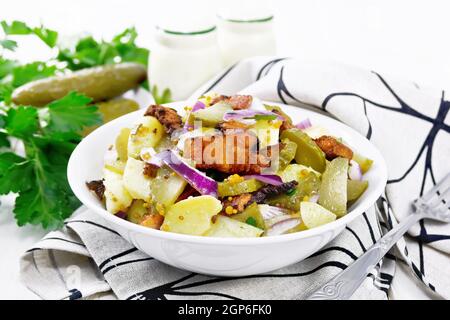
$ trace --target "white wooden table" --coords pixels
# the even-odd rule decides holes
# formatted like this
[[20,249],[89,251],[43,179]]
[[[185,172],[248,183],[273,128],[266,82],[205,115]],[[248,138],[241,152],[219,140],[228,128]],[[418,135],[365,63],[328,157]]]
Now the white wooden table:
[[[279,55],[327,59],[353,64],[439,88],[448,88],[450,77],[450,42],[448,38],[448,13],[450,9],[450,2],[435,0],[426,1],[404,0],[391,1],[387,0],[371,1],[349,0],[343,1],[323,0],[307,1],[276,0],[274,4]],[[221,1],[199,0],[195,1],[171,0],[158,1],[120,0],[87,0],[67,1],[45,0],[14,0],[3,3],[0,18],[10,20],[17,19],[33,24],[42,23],[68,36],[89,32],[107,38],[134,24],[139,32],[141,45],[150,46],[154,20],[167,18],[167,13],[177,10],[191,15],[202,10],[213,10]],[[17,227],[13,218],[10,197],[2,197],[2,205],[0,209],[0,299],[33,299],[38,298],[19,283],[19,256],[46,233],[38,227]],[[418,282],[409,278],[407,268],[399,266],[391,291],[393,299],[426,299],[430,297],[417,288]],[[50,53],[37,45],[37,41],[28,41],[14,57],[24,60],[44,59]],[[235,0],[241,4],[246,0]]]

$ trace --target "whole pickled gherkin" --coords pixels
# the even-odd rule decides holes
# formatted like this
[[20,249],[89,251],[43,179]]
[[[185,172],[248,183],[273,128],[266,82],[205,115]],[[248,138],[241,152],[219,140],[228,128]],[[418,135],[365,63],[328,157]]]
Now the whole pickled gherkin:
[[[119,99],[115,99],[103,102],[97,103],[98,110],[102,116],[103,123],[106,123],[128,113],[138,110],[139,106],[137,102],[133,100],[129,99],[121,98],[117,98]],[[83,135],[85,136],[97,128],[99,126],[93,126],[83,130]]]
[[293,142],[297,144],[296,154],[295,159],[298,164],[300,164],[311,167],[315,170],[321,173],[325,171],[326,164],[326,160],[324,152],[318,146],[307,134],[296,128],[291,128],[293,129],[284,130],[281,135],[281,139],[288,139]]
[[234,196],[246,193],[254,192],[261,188],[265,184],[255,179],[250,179],[240,182],[228,182],[226,181],[218,183],[218,193],[219,197]]
[[63,97],[72,91],[76,91],[85,95],[93,99],[93,102],[103,101],[116,97],[137,86],[146,79],[146,70],[144,66],[136,63],[120,63],[89,68],[64,75],[51,77],[30,82],[14,90],[12,97],[12,101],[16,104],[38,106],[43,106],[53,101]]

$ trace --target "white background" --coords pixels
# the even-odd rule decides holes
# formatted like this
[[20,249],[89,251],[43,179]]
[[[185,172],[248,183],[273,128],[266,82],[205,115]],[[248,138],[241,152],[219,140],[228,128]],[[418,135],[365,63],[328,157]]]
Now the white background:
[[[389,74],[439,88],[449,88],[450,74],[450,56],[449,25],[450,1],[442,0],[302,0],[282,0],[271,2],[275,15],[275,25],[279,54],[285,56],[299,56],[309,58],[329,59],[361,66],[385,74]],[[234,4],[245,6],[246,0],[232,1],[142,0],[78,0],[74,1],[50,0],[3,0],[0,10],[0,19],[25,21],[31,24],[43,24],[69,37],[84,33],[88,33],[107,38],[129,26],[135,25],[140,35],[139,41],[141,45],[150,46],[154,24],[173,15],[207,15],[214,17],[217,6]],[[0,212],[0,298],[36,298],[18,282],[18,261],[21,254],[43,235],[43,231],[34,227],[17,228],[8,206],[4,200]],[[398,282],[406,279],[405,273],[399,273],[394,284],[395,296],[399,298],[426,297],[414,293],[415,283]],[[48,53],[35,42],[25,44],[15,57],[25,60],[44,58]]]

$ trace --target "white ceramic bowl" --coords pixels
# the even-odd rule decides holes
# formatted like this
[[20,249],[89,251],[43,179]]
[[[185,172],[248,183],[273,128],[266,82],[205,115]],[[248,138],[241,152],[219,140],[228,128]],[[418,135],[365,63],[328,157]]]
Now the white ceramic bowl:
[[[264,273],[296,263],[316,252],[340,233],[346,225],[359,216],[373,204],[381,194],[386,184],[387,176],[385,161],[379,152],[369,141],[354,130],[343,124],[323,115],[296,107],[274,103],[270,105],[280,105],[295,121],[309,117],[313,124],[324,125],[333,135],[342,137],[357,152],[374,160],[372,168],[364,177],[369,183],[369,187],[363,195],[350,209],[347,215],[333,222],[317,228],[297,233],[270,237],[254,238],[215,238],[185,235],[150,229],[118,218],[106,211],[98,199],[87,189],[85,182],[101,178],[104,154],[110,144],[114,143],[115,139],[121,128],[130,127],[145,111],[141,110],[121,117],[100,127],[84,139],[77,147],[71,156],[68,166],[68,178],[71,188],[80,201],[103,219],[107,225],[140,250],[161,261],[175,267],[199,273],[220,276],[243,276]],[[170,105],[181,113],[184,103],[175,103]]]

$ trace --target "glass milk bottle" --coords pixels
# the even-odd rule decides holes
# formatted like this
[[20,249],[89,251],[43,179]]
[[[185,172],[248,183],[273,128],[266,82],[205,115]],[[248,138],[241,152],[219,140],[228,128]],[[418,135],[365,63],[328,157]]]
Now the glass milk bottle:
[[149,61],[149,83],[152,88],[155,84],[160,92],[167,88],[170,89],[174,101],[187,99],[193,92],[210,79],[222,69],[223,65],[217,43],[217,31],[215,25],[207,24],[185,27],[164,26],[162,25],[156,27],[154,43],[151,49]]
[[276,55],[276,43],[273,28],[273,15],[268,11],[262,11],[248,10],[247,13],[243,10],[223,10],[218,12],[218,36],[219,46],[225,65],[228,66],[233,64],[242,59],[254,56]]

